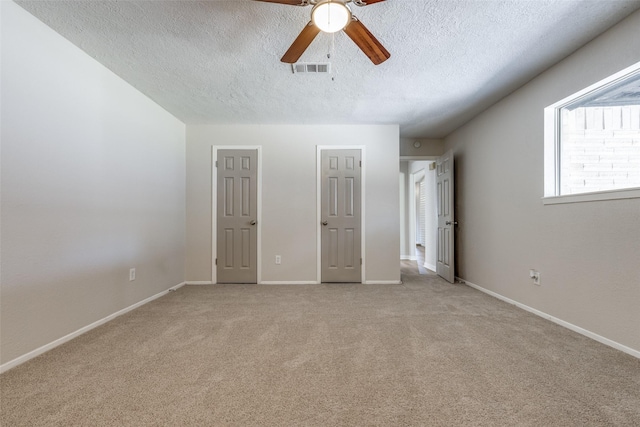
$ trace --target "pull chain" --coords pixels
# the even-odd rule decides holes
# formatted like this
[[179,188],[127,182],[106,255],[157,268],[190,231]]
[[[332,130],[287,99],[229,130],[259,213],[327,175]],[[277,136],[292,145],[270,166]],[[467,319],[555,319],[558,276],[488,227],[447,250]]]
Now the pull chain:
[[327,54],[327,59],[329,59],[330,67],[331,65],[331,81],[335,81],[334,67],[332,66],[331,59],[332,57],[335,53],[335,33],[332,33],[330,38],[329,45],[329,51]]

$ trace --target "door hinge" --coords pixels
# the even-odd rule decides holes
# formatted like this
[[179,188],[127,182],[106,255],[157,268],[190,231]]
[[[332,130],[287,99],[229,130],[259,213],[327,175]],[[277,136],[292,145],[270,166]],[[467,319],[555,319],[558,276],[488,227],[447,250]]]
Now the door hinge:
[[359,166],[362,167],[362,161],[359,161]]
[[216,257],[215,262],[216,267],[218,264],[218,260]]
[[218,161],[215,161],[215,166],[217,169],[218,165]]
[[360,265],[364,264],[363,263],[363,259],[361,257],[360,259]]

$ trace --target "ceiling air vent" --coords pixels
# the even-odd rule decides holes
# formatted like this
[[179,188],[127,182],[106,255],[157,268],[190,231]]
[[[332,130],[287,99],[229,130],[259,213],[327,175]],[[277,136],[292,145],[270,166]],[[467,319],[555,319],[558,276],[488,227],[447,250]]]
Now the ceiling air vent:
[[294,74],[301,73],[330,73],[331,69],[331,63],[296,63],[292,65],[292,69]]

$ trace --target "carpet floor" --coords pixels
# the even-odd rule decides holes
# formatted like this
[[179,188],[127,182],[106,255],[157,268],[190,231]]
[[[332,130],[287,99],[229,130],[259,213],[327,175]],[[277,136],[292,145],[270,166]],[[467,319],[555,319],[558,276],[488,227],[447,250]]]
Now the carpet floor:
[[0,376],[0,426],[24,426],[422,426],[426,425],[533,426],[640,425],[640,360],[603,345],[463,285],[446,283],[432,273],[420,274],[414,262],[403,262],[403,285],[356,285],[273,286],[239,285],[186,286],[95,329]]

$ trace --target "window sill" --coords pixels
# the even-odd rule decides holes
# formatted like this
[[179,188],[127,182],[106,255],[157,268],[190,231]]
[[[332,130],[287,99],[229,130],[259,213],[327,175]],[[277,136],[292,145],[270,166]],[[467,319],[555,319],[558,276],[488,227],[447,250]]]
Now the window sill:
[[576,203],[624,199],[640,198],[640,188],[630,188],[628,189],[622,189],[596,192],[557,196],[551,196],[543,197],[542,201],[544,205]]

